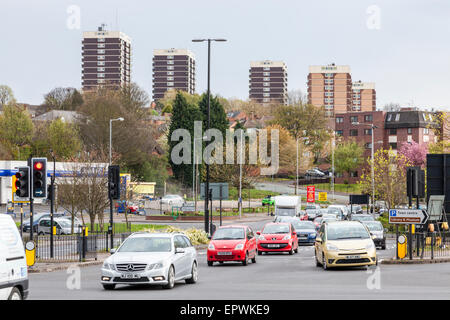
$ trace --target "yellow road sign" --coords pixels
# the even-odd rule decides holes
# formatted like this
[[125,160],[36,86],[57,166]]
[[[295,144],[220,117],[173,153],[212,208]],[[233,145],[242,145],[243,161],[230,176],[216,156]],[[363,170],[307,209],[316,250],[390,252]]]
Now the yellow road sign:
[[327,201],[327,192],[319,192],[318,197],[318,201]]

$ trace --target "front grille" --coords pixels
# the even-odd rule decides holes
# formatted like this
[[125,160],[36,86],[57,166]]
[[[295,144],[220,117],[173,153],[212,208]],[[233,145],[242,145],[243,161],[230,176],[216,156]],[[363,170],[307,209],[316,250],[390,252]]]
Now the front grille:
[[262,243],[259,245],[263,248],[270,249],[281,249],[286,247],[288,245],[286,244],[277,244],[277,247],[270,247],[268,246],[273,244],[266,243]]
[[234,259],[235,256],[233,255],[217,255],[214,257],[218,260],[229,260]]
[[126,272],[137,272],[144,271],[147,265],[146,264],[142,264],[131,263],[127,264],[116,264],[116,269],[117,271]]
[[356,255],[364,255],[368,253],[366,252],[349,252],[345,253],[339,253],[339,256],[343,256]]
[[113,282],[149,282],[149,278],[148,277],[144,277],[133,279],[124,279],[119,277],[115,277],[113,280]]
[[343,259],[337,260],[336,264],[350,264],[365,263],[369,263],[371,262],[370,259],[366,258],[362,258],[358,259]]

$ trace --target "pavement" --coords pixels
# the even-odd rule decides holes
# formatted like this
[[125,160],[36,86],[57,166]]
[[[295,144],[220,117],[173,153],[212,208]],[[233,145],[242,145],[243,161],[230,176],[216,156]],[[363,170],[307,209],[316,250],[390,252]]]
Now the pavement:
[[[212,267],[207,267],[205,250],[198,250],[199,272],[199,280],[196,284],[188,285],[181,281],[171,290],[164,290],[158,286],[119,286],[113,291],[104,291],[100,283],[100,267],[91,265],[80,268],[78,273],[61,270],[49,273],[37,273],[29,275],[30,292],[29,299],[51,300],[56,299],[79,300],[148,300],[161,299],[184,300],[220,300],[265,299],[269,300],[316,299],[340,299],[353,300],[368,299],[372,300],[385,299],[409,299],[413,300],[436,299],[450,299],[448,287],[450,280],[450,273],[446,264],[413,265],[377,265],[379,267],[330,269],[326,271],[315,266],[314,250],[312,246],[301,246],[298,253],[291,256],[287,254],[273,254],[258,256],[256,264],[251,263],[247,266],[237,263],[216,264]],[[394,252],[395,242],[389,241],[387,250],[378,250],[379,258],[390,258]]]

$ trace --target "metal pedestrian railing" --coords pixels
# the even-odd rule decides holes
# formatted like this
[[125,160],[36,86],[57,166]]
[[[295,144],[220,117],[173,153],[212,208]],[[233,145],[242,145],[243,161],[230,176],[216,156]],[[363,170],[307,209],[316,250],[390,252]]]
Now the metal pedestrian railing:
[[[412,235],[412,239],[408,239],[408,241],[412,241],[412,258],[428,259],[445,258],[450,258],[450,232],[418,232]],[[407,258],[410,258],[408,249]]]

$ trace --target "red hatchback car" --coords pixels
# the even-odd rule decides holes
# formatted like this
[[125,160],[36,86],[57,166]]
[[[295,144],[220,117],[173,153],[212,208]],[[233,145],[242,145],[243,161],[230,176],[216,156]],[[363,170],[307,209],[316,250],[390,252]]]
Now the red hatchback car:
[[298,238],[295,229],[291,223],[267,223],[261,231],[262,232],[257,232],[258,237],[257,244],[257,250],[260,255],[264,252],[289,252],[291,255],[298,252]]
[[229,226],[223,226],[218,228],[213,235],[207,249],[207,260],[208,266],[212,266],[214,262],[222,263],[226,261],[241,261],[244,266],[248,264],[249,259],[251,259],[252,263],[256,263],[257,248],[255,235],[251,228],[247,226],[237,225],[233,225]]

